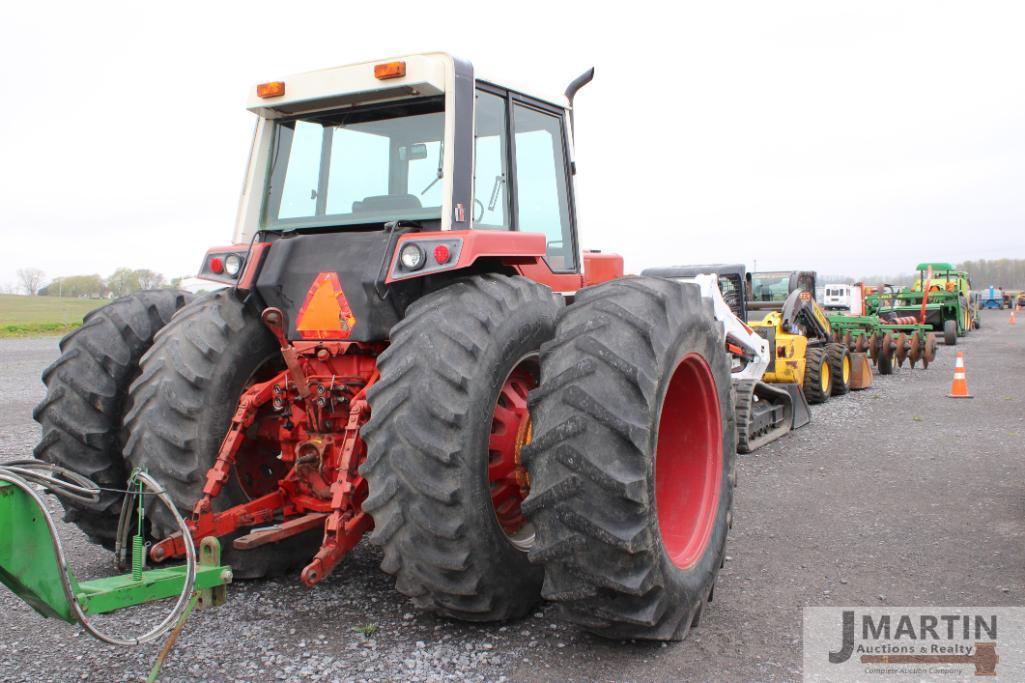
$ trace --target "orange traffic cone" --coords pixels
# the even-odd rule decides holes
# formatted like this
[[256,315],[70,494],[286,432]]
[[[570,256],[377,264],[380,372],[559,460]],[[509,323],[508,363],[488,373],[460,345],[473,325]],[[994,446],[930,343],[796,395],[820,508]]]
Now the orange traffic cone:
[[1017,305],[1016,308],[1011,310],[1009,321],[1010,325],[1016,325],[1016,315]]
[[968,389],[963,354],[963,352],[958,351],[956,358],[954,376],[950,392],[947,397],[958,398],[973,398]]

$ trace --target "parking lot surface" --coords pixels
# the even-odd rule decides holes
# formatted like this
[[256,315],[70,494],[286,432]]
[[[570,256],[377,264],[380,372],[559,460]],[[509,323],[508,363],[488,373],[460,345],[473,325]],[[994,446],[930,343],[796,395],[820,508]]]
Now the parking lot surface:
[[[416,612],[378,568],[379,552],[364,541],[320,587],[307,590],[296,577],[232,584],[227,606],[193,615],[164,669],[164,681],[305,680],[518,680],[643,681],[682,680],[792,681],[800,679],[802,607],[820,605],[1025,605],[1025,393],[1025,325],[1010,327],[1006,310],[984,313],[983,327],[951,348],[940,346],[937,360],[927,370],[903,368],[888,377],[875,377],[873,387],[813,408],[813,424],[740,460],[735,522],[711,608],[685,642],[670,644],[606,642],[559,623],[549,605],[519,622],[472,626]],[[73,626],[40,617],[10,594],[0,591],[0,681],[141,680],[149,670],[161,644],[126,650],[101,645]],[[0,461],[29,456],[39,434],[30,412],[43,395],[39,372],[57,356],[56,338],[0,340]],[[77,574],[88,577],[110,573],[111,554],[87,543],[75,527],[60,525]],[[972,400],[948,399],[956,349],[964,352]],[[118,626],[138,630],[154,610],[149,606],[143,614],[119,615]]]

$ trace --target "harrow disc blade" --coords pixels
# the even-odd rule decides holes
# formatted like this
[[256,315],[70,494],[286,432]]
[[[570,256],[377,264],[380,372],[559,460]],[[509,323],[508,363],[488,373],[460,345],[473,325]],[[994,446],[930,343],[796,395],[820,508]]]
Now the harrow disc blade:
[[908,341],[908,337],[906,333],[900,333],[897,338],[896,343],[895,359],[897,367],[901,367],[907,358],[909,345]]
[[893,359],[894,351],[894,341],[889,332],[883,334],[880,344],[880,356],[889,360]]
[[881,342],[879,336],[874,332],[869,338],[869,353],[874,365],[878,366],[878,361],[881,349]]
[[856,342],[855,347],[855,351],[860,353],[865,351],[868,347],[868,341],[867,336],[863,333],[859,333]]
[[914,368],[918,361],[922,358],[923,348],[923,344],[921,338],[921,332],[915,332],[911,337],[909,352],[910,367]]
[[935,360],[937,346],[935,333],[929,332],[926,336],[925,340],[923,358],[923,368],[928,368],[928,365]]
[[843,345],[850,350],[851,348],[851,333],[848,331],[843,334]]

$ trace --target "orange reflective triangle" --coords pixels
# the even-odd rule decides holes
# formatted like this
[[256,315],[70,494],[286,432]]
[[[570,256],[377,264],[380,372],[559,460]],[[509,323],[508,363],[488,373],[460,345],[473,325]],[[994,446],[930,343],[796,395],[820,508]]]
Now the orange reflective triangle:
[[303,339],[347,339],[356,322],[338,278],[336,272],[321,272],[314,280],[309,289],[297,316],[296,330]]

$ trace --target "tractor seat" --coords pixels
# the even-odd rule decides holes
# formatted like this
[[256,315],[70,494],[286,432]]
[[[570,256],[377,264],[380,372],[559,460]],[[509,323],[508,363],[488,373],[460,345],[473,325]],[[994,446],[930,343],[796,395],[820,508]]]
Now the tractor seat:
[[360,201],[353,202],[352,213],[385,213],[391,211],[403,211],[416,210],[422,208],[422,204],[416,196],[409,194],[383,195],[369,196]]

